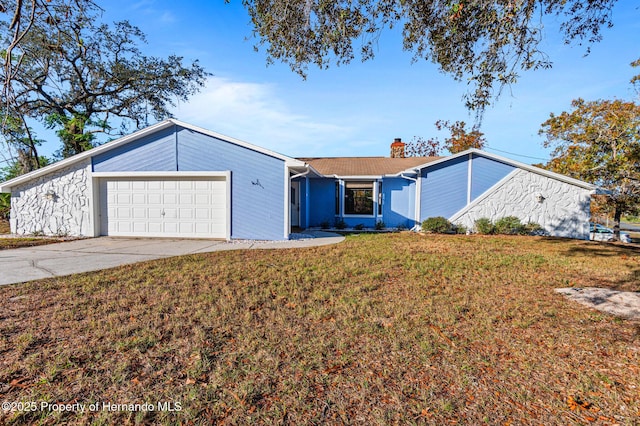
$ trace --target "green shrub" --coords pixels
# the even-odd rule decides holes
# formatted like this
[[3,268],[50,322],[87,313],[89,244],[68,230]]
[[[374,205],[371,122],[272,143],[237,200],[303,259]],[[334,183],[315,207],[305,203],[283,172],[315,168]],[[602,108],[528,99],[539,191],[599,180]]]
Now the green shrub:
[[375,227],[376,230],[382,230],[386,228],[386,224],[382,221],[380,220],[376,222]]
[[9,219],[10,209],[10,200],[11,194],[6,193],[2,193],[1,195],[0,193],[0,219],[8,220]]
[[466,226],[459,224],[454,225],[455,234],[467,234],[468,229]]
[[493,234],[495,232],[495,228],[493,224],[490,219],[486,218],[478,218],[474,223],[474,228],[477,233],[485,235]]
[[364,224],[360,224],[362,223],[355,225],[354,228],[356,230],[363,230],[364,228]]
[[528,223],[524,225],[524,228],[527,236],[528,235],[542,236],[547,234],[546,230],[539,224],[534,222],[528,222]]
[[329,229],[330,227],[330,222],[327,220],[325,220],[320,223],[321,230],[322,229]]
[[428,218],[422,222],[422,231],[430,233],[450,233],[454,231],[453,225],[445,218],[441,216],[436,217],[432,217]]
[[347,226],[346,222],[342,219],[341,218],[337,218],[334,223],[334,227],[337,229],[341,230],[346,228]]
[[526,233],[525,226],[521,223],[520,219],[514,216],[509,216],[498,219],[495,223],[495,233],[500,234],[513,235],[517,235],[521,234]]

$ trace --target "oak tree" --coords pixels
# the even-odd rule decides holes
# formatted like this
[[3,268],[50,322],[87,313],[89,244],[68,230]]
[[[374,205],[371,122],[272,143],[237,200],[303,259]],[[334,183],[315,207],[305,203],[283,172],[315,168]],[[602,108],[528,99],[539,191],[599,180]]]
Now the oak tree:
[[616,238],[619,238],[619,225],[622,214],[635,212],[640,201],[640,105],[633,102],[618,100],[609,100],[587,101],[579,99],[572,101],[573,110],[556,115],[552,113],[549,119],[543,123],[539,133],[546,137],[544,147],[553,147],[552,158],[545,168],[595,184],[606,190],[606,206],[613,212]]
[[304,76],[313,64],[322,69],[334,64],[346,64],[358,57],[364,61],[375,57],[377,43],[385,30],[402,29],[403,49],[412,52],[414,60],[424,59],[436,63],[442,71],[461,81],[469,81],[470,88],[466,96],[466,105],[480,113],[500,91],[504,86],[516,82],[520,71],[551,67],[551,61],[540,48],[544,27],[542,17],[547,15],[561,23],[561,31],[565,41],[594,42],[601,39],[601,28],[611,26],[611,11],[616,0],[464,0],[441,1],[349,0],[242,0],[251,17],[255,35],[259,38],[256,48],[265,45],[269,61],[282,61]]
[[[98,133],[119,135],[128,130],[130,124],[140,127],[152,119],[159,120],[170,116],[170,109],[178,101],[185,101],[202,87],[209,74],[195,61],[186,65],[181,57],[174,55],[164,58],[144,55],[138,46],[145,42],[145,36],[140,29],[125,21],[109,25],[100,23],[96,14],[76,14],[72,23],[55,14],[51,24],[46,22],[31,27],[6,58],[12,64],[10,77],[6,67],[2,69],[2,79],[10,82],[10,91],[3,96],[1,108],[8,119],[15,121],[15,117],[23,117],[25,122],[23,129],[29,129],[29,122],[39,122],[56,130],[62,142],[60,156],[67,157],[93,147]],[[5,44],[9,42],[13,34],[9,23],[1,21],[0,26]],[[8,134],[5,119],[4,136],[10,142],[16,142]]]
[[464,121],[459,121],[451,122],[447,120],[438,120],[435,124],[437,131],[448,130],[450,135],[441,142],[437,137],[426,140],[420,137],[416,137],[405,146],[405,155],[409,157],[420,156],[438,156],[444,149],[453,155],[471,148],[483,149],[486,143],[483,133],[475,126],[468,130]]

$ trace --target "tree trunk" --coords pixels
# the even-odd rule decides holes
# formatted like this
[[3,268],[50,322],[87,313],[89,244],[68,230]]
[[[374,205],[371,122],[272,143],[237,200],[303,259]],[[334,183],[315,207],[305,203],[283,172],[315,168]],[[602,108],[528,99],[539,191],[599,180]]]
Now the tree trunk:
[[614,213],[614,225],[613,229],[614,233],[614,240],[616,241],[620,241],[620,223],[622,214],[622,210],[620,206],[616,203]]

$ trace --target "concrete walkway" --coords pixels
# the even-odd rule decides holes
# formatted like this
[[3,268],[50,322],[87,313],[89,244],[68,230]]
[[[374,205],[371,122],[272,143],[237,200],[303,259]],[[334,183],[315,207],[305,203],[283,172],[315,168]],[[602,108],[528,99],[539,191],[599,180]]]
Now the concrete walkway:
[[339,243],[344,240],[343,236],[331,233],[318,231],[306,231],[314,238],[305,238],[286,241],[267,242],[263,241],[225,241],[190,239],[128,238],[105,237],[86,239],[33,247],[5,250],[0,250],[0,285],[9,284],[99,270],[150,260],[182,255],[229,250],[250,249],[275,249],[312,247]]

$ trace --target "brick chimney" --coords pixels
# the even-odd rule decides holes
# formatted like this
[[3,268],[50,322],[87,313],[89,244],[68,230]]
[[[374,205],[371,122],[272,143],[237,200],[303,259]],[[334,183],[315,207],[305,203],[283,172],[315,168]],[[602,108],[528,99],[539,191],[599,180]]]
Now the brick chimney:
[[390,157],[393,158],[405,158],[405,146],[406,144],[401,141],[401,138],[395,138],[393,143],[391,145],[391,152]]

